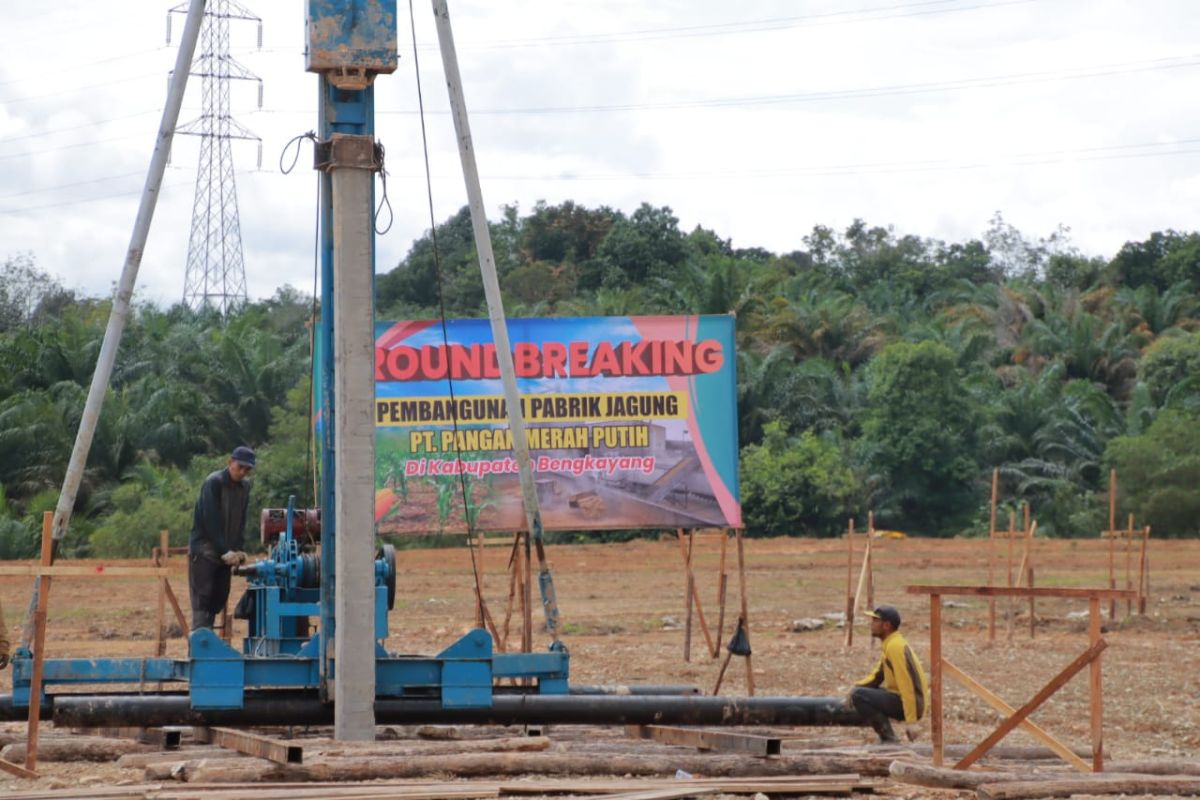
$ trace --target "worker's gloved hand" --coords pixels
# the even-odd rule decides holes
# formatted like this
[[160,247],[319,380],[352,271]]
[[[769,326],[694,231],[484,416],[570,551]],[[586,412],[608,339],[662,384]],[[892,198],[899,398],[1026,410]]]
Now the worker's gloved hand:
[[912,742],[916,741],[921,737],[922,731],[922,727],[920,722],[914,722],[910,723],[903,723],[902,727],[907,741]]
[[231,566],[240,565],[245,563],[247,559],[246,553],[241,551],[228,551],[220,557],[224,564]]
[[8,666],[10,661],[10,656],[6,653],[2,653],[0,656],[0,670],[2,670]]

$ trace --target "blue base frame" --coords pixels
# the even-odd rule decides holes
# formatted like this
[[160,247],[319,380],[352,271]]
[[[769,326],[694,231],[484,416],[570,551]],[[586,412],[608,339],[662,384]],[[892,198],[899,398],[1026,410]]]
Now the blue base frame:
[[[246,656],[229,646],[210,629],[193,630],[189,639],[191,658],[186,660],[164,658],[92,659],[47,659],[43,666],[43,687],[106,684],[185,683],[194,709],[241,709],[246,691],[265,689],[318,690],[321,684],[319,667],[320,633],[311,636],[295,655],[269,656]],[[569,655],[564,648],[544,653],[496,654],[492,638],[484,629],[474,629],[434,657],[393,655],[376,644],[376,689],[378,698],[439,697],[444,708],[491,708],[494,684],[500,678],[533,678],[539,694],[568,694]],[[33,662],[28,649],[19,649],[13,661],[13,706],[28,707]],[[336,678],[336,661],[331,663]]]

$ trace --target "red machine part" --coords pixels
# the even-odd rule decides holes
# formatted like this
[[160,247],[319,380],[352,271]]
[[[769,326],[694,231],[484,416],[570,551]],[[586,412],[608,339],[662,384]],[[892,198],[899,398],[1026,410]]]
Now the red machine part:
[[[321,518],[320,509],[296,509],[293,533],[297,541],[319,540],[321,529]],[[278,537],[286,528],[286,509],[280,508],[262,509],[260,521],[260,536],[263,543],[268,545],[273,544]]]

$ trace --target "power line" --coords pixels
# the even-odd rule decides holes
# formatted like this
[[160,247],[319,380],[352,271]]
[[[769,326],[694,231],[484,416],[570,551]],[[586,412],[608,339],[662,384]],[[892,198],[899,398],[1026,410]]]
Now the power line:
[[51,97],[75,94],[93,89],[101,88],[156,78],[161,80],[161,76],[152,74],[141,74],[82,86],[78,86],[53,92],[43,92],[33,95],[4,99],[0,99],[0,104],[15,105],[40,100]]
[[[689,26],[520,39],[465,42],[462,49],[498,49],[584,45],[701,37],[735,34],[766,32],[793,28],[848,24],[898,18],[938,15],[1032,3],[1040,0],[998,0],[948,8],[928,8],[932,6],[944,6],[959,0],[928,0],[923,2],[763,19]],[[421,49],[435,49],[436,45],[421,45]]]
[[[885,174],[897,172],[944,171],[978,169],[1005,166],[1034,166],[1047,164],[1158,157],[1163,158],[1200,153],[1200,137],[1179,139],[1173,142],[1147,142],[1022,152],[1005,155],[998,159],[956,162],[940,159],[868,162],[831,165],[816,165],[766,169],[681,172],[642,172],[599,174],[549,175],[486,175],[486,179],[525,182],[563,182],[635,179],[644,180],[680,180],[726,178],[768,178],[776,176],[821,176],[859,174]],[[0,196],[3,199],[122,179],[143,173],[130,173]],[[134,192],[121,192],[109,196],[2,211],[8,214],[38,208],[51,208],[127,195]],[[396,178],[417,179],[421,175],[396,173]],[[278,178],[276,173],[267,171],[260,174]]]
[[[88,198],[78,199],[34,206],[25,206],[18,208],[0,209],[0,215],[12,215],[44,210],[87,204],[124,197],[136,196],[142,194],[142,188],[135,190],[120,192]],[[172,183],[163,185],[162,190],[190,185],[190,183]]]
[[[954,91],[998,87],[1050,81],[1078,80],[1200,66],[1200,53],[1088,67],[1079,67],[942,81],[887,85],[859,88],[826,90],[798,93],[636,103],[473,109],[472,113],[478,115],[535,115],[581,113],[599,113],[777,105]],[[314,114],[312,110],[266,110],[251,113],[276,114]],[[376,110],[379,115],[413,116],[417,110]],[[447,115],[450,111],[426,109],[426,114]]]
[[[55,68],[55,74],[59,75],[72,71],[141,56],[151,53],[165,50],[165,47],[157,47],[96,60],[73,65]],[[39,79],[28,77],[0,81],[0,86],[6,86],[19,83],[27,83]]]
[[89,129],[113,122],[122,121],[155,113],[159,113],[162,109],[150,109],[132,114],[107,119],[91,121],[82,124],[61,128],[51,129],[0,139],[0,144],[5,144],[26,139],[85,129]]
[[76,143],[42,150],[30,151],[0,155],[0,161],[23,157],[27,157],[59,152],[67,150],[84,148],[137,138],[142,138],[143,134],[139,133],[122,136]]
[[[785,167],[768,169],[683,172],[639,172],[629,173],[526,176],[520,175],[487,175],[486,180],[525,182],[636,180],[674,180],[760,178],[857,175],[970,170],[1000,167],[1041,166],[1049,164],[1144,158],[1163,158],[1200,153],[1200,137],[1169,143],[1139,143],[1076,149],[1041,151],[1012,154],[1001,159],[960,162],[933,159],[927,160],[887,162],[870,162],[824,166]],[[1182,145],[1198,146],[1158,152],[1120,152],[1135,149],[1177,147]],[[416,179],[417,175],[399,176]]]
[[81,181],[49,187],[41,188],[36,188],[8,194],[0,195],[0,200],[29,195],[34,194],[53,192],[75,187],[124,179],[130,177],[142,175],[144,173],[138,172],[134,172]]

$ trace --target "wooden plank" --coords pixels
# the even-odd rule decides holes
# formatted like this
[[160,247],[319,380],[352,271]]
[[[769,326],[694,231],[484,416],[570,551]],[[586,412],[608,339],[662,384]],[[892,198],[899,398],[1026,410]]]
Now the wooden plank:
[[182,571],[156,567],[111,566],[103,564],[89,565],[10,564],[0,564],[0,576],[95,577],[165,577]]
[[703,750],[713,750],[744,753],[759,756],[779,755],[781,751],[781,742],[779,738],[727,731],[654,725],[626,726],[627,735],[640,739],[647,739],[668,744],[693,747]]
[[303,748],[298,745],[243,731],[228,728],[199,726],[194,728],[194,734],[197,741],[216,745],[261,758],[280,764],[301,764],[303,760]]
[[[955,769],[965,769],[985,754],[988,750],[1016,727],[1084,667],[1093,662],[1100,655],[1107,645],[1103,639],[1099,639],[1049,682],[1029,701],[1014,714],[1009,717],[991,734],[955,765]],[[1098,597],[1092,601],[1098,603]]]
[[1122,599],[1133,594],[1124,590],[1097,588],[1047,587],[999,587],[914,584],[905,587],[905,591],[910,594],[936,594],[946,596],[989,596],[1083,598],[1097,597]]
[[36,771],[30,770],[0,758],[0,770],[16,777],[28,779],[37,779],[41,777]]
[[684,786],[629,792],[624,792],[605,796],[611,800],[672,800],[716,794],[722,791],[715,787],[708,787]]
[[[943,659],[942,664],[945,671],[993,708],[1006,716],[1011,716],[1017,712],[1014,708],[948,660]],[[1056,739],[1030,719],[1024,719],[1019,726],[1052,750],[1057,755],[1074,766],[1081,772],[1090,773],[1092,768],[1070,748]]]
[[[789,775],[734,778],[686,778],[686,785],[697,788],[711,788],[721,792],[733,794],[805,794],[826,791],[851,791],[855,789],[869,789],[875,785],[855,773],[822,775]],[[677,787],[682,781],[677,779],[627,778],[604,780],[543,780],[502,783],[499,788],[501,796],[540,795],[548,796],[574,794],[593,795],[610,795],[615,792],[627,792]]]

